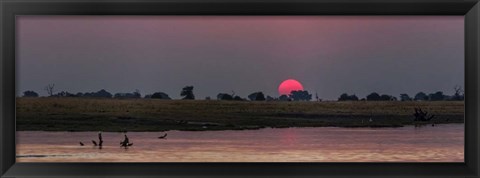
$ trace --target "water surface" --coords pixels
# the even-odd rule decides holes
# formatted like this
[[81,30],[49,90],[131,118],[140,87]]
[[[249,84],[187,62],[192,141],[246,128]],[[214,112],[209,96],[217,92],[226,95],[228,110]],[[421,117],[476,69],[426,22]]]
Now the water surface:
[[[98,140],[97,136],[98,132],[63,132],[21,131],[17,132],[17,162],[24,162],[464,162],[464,124],[445,124],[441,125],[419,127],[409,126],[397,128],[349,128],[327,127],[305,128],[289,128],[234,131],[169,131],[166,139],[158,139],[164,132],[131,132],[127,133],[130,140],[134,145],[128,149],[120,148],[119,142],[123,140],[123,133],[117,133],[111,132],[103,133],[104,145],[101,150],[93,146],[91,139]],[[84,142],[86,146],[80,146],[79,141]]]

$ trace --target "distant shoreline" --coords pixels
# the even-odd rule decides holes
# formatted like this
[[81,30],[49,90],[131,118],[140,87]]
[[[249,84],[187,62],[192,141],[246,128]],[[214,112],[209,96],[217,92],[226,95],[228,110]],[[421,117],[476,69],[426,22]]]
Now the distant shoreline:
[[[167,131],[171,130],[188,131],[233,130],[240,130],[270,128],[305,127],[399,127],[418,124],[435,124],[464,123],[464,101],[370,101],[330,102],[244,101],[191,100],[126,99],[61,98],[17,98],[17,131],[104,131],[108,132],[139,131]],[[431,121],[425,122],[414,122],[413,112],[416,107],[435,115]]]
[[[295,126],[287,127],[266,127],[253,129],[236,129],[214,130],[177,130],[173,129],[171,130],[149,131],[144,131],[138,130],[126,131],[132,133],[138,132],[165,133],[173,131],[182,132],[196,132],[213,131],[213,132],[217,131],[221,132],[222,131],[250,131],[266,129],[288,129],[319,128],[350,128],[354,129],[369,128],[393,128],[410,127],[408,126],[415,127],[432,127],[430,124],[426,123],[425,124],[411,125],[405,125],[398,127],[348,127],[326,126],[317,126],[319,127],[311,126],[307,126],[299,127]],[[73,132],[71,133],[80,132],[94,132],[96,133],[100,131],[95,130],[96,131],[82,130],[71,130],[67,131],[57,130],[16,130],[16,132]],[[433,127],[437,127],[447,125],[454,124],[464,124],[463,122],[461,123],[456,123],[450,122],[452,123],[438,123],[433,126]],[[124,133],[124,131],[101,131],[103,133]]]

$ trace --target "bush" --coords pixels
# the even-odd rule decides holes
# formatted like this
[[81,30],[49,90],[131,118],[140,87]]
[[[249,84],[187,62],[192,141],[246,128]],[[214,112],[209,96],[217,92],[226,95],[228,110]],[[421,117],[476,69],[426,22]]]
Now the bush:
[[186,100],[194,100],[195,98],[194,93],[193,95],[193,91],[194,87],[192,86],[187,86],[183,88],[180,95],[184,97],[183,99]]
[[266,99],[264,94],[262,93],[264,92],[255,92],[253,93],[249,95],[248,94],[248,98],[252,101],[265,101]]
[[310,101],[312,98],[312,94],[309,94],[308,91],[304,90],[300,90],[296,91],[292,91],[290,95],[290,98],[294,100],[295,101]]
[[338,101],[357,101],[359,100],[357,96],[355,94],[351,95],[346,94],[348,93],[343,93],[338,99]]
[[401,101],[410,101],[413,99],[407,94],[400,94],[400,97]]
[[38,97],[39,96],[38,93],[37,93],[33,91],[27,91],[23,92],[23,97]]
[[415,101],[425,101],[429,100],[429,98],[424,92],[420,92],[416,94],[414,98]]
[[380,101],[381,99],[381,97],[378,93],[374,92],[372,93],[368,95],[367,94],[366,100],[369,101]]
[[149,97],[152,99],[160,99],[171,100],[171,99],[168,94],[161,92],[156,92]]
[[225,93],[219,93],[217,96],[217,100],[232,100],[234,99],[232,95]]

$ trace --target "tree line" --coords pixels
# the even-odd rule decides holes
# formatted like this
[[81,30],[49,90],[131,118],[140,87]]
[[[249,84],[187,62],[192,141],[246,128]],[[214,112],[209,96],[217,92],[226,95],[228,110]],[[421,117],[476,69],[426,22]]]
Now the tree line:
[[[350,95],[346,93],[341,94],[337,101],[398,101],[396,100],[405,101],[432,101],[455,100],[464,100],[464,93],[462,88],[458,86],[454,86],[455,93],[452,95],[446,95],[440,91],[433,93],[427,94],[423,92],[419,92],[413,97],[411,97],[407,94],[400,94],[399,100],[396,96],[385,94],[380,94],[376,92],[373,92],[361,99],[354,94]],[[312,101],[312,94],[305,90],[299,90],[297,91],[293,91],[287,95],[282,95],[278,97],[267,96],[261,91],[251,93],[245,99],[237,95],[233,90],[231,94],[225,93],[221,93],[217,94],[216,99],[221,100],[244,101],[248,100],[253,101]],[[142,96],[139,90],[129,93],[118,93],[112,94],[104,89],[102,89],[96,92],[86,92],[84,93],[80,92],[75,94],[66,91],[56,92],[54,84],[50,84],[45,87],[45,89],[50,97],[73,97],[96,98],[105,98],[128,99],[142,98]],[[180,92],[180,95],[183,100],[195,100],[194,90],[194,86],[184,86]],[[145,95],[143,98],[172,100],[171,97],[167,94],[163,92],[157,92]],[[29,90],[24,92],[22,97],[39,97],[37,92]],[[205,100],[211,100],[211,97],[206,97]],[[318,97],[316,94],[316,100],[321,101]]]
[[381,95],[375,92],[373,92],[365,97],[366,98],[359,99],[355,94],[351,95],[344,93],[338,98],[338,101],[394,101],[398,101],[396,100],[405,101],[443,101],[447,100],[454,101],[459,101],[464,100],[464,93],[463,89],[459,86],[455,86],[454,89],[454,94],[452,95],[445,95],[442,91],[438,91],[433,93],[427,94],[423,92],[418,92],[414,97],[410,97],[409,95],[404,93],[400,94],[400,98],[398,99],[394,96],[386,94],[381,94]]
[[[56,93],[54,84],[50,84],[45,87],[48,97],[73,97],[96,98],[113,98],[122,99],[139,98],[143,97],[138,89],[131,93],[117,93],[113,94],[109,92],[104,89],[102,89],[96,92],[84,92],[86,93],[79,92],[74,94],[67,91],[62,91]],[[185,99],[195,99],[193,92],[193,86],[187,86],[182,89],[180,95]],[[165,99],[171,99],[167,93],[161,92],[154,92],[156,93],[144,95],[144,98]],[[23,92],[23,97],[39,97],[39,94],[37,92],[30,90]]]
[[[312,99],[312,95],[307,92],[309,91],[293,91],[288,95],[283,95],[277,98],[269,96],[265,96],[265,94],[260,91],[251,93],[245,98],[241,97],[237,95],[232,90],[232,94],[224,93],[220,93],[216,96],[218,100],[227,100],[244,101],[248,100],[255,101],[272,101],[276,100],[285,101],[309,101]],[[142,98],[139,90],[135,90],[134,92],[130,93],[117,93],[113,94],[103,89],[96,92],[84,92],[72,93],[65,91],[56,92],[54,84],[48,84],[44,89],[47,93],[49,97],[72,97],[95,98],[106,98],[129,99]],[[180,96],[185,100],[195,100],[194,90],[194,86],[186,86],[181,89]],[[171,97],[167,94],[163,92],[156,92],[154,93],[145,95],[143,98],[158,99],[162,99],[171,100]],[[39,97],[38,93],[31,90],[23,92],[23,97]],[[205,100],[211,100],[211,97],[206,97]]]

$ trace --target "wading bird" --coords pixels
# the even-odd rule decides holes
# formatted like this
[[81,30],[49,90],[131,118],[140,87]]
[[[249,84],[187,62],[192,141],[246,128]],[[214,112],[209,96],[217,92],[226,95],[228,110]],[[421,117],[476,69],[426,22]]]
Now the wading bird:
[[99,146],[102,147],[103,143],[102,134],[100,131],[98,135],[99,139]]
[[130,146],[134,145],[132,144],[134,143],[130,143],[129,140],[129,139],[125,133],[124,137],[125,137],[124,141],[120,142],[121,147],[124,147],[126,149]]

